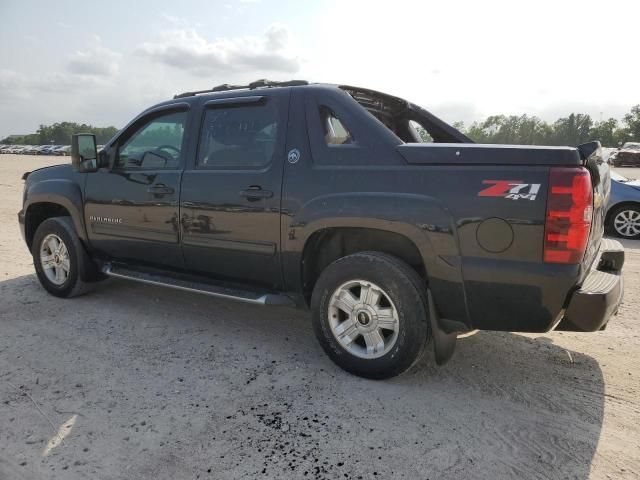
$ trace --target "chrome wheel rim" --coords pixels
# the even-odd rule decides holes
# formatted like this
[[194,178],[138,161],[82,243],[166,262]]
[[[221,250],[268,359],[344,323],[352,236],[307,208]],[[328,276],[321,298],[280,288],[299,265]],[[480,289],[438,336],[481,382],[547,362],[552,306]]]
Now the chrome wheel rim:
[[332,334],[342,347],[356,357],[367,359],[378,358],[388,353],[397,341],[399,329],[399,321],[398,312],[390,297],[383,289],[371,282],[360,280],[353,280],[340,285],[331,296],[328,311],[328,319]]
[[623,210],[616,215],[614,219],[614,227],[617,233],[618,233],[622,236],[629,237],[633,237],[640,234],[640,212],[635,210]]
[[59,286],[65,283],[69,275],[70,269],[70,257],[66,246],[62,240],[56,234],[48,234],[43,240],[40,247],[40,260],[43,271],[49,281],[55,285]]

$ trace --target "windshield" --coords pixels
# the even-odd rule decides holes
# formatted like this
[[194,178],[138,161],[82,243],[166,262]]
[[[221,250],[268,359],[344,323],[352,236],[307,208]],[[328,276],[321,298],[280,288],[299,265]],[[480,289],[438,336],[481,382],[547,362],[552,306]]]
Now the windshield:
[[636,143],[628,142],[624,144],[622,148],[626,149],[639,150],[640,150],[640,143]]
[[620,182],[627,182],[630,180],[629,179],[612,170],[610,172],[611,178],[612,180]]

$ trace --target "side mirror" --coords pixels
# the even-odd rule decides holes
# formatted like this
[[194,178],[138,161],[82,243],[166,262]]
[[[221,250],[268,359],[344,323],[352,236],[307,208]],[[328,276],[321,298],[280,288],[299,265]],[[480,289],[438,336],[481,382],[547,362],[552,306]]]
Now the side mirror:
[[84,173],[97,171],[98,167],[98,156],[95,135],[91,134],[75,134],[72,136],[71,151],[71,162],[74,169],[79,172]]

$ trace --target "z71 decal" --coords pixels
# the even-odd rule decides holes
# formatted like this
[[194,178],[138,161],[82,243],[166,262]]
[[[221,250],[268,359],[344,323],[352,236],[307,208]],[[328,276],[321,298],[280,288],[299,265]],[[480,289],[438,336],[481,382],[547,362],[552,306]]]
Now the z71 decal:
[[501,197],[515,200],[522,199],[535,200],[539,191],[541,184],[535,184],[525,183],[521,180],[483,180],[482,184],[492,185],[482,190],[478,194],[478,196],[487,197]]

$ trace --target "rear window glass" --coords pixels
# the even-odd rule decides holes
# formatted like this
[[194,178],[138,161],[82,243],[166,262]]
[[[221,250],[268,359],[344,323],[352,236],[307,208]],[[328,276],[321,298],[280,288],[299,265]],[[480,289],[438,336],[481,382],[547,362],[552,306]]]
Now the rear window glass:
[[342,145],[354,143],[354,139],[352,134],[337,116],[327,107],[322,106],[320,109],[321,122],[324,132],[325,141],[327,145]]
[[221,108],[213,108],[206,110],[201,134],[198,158],[198,166],[204,168],[229,167],[259,167],[267,165],[271,162],[276,146],[278,130],[278,113],[275,101],[260,105],[240,106]]

